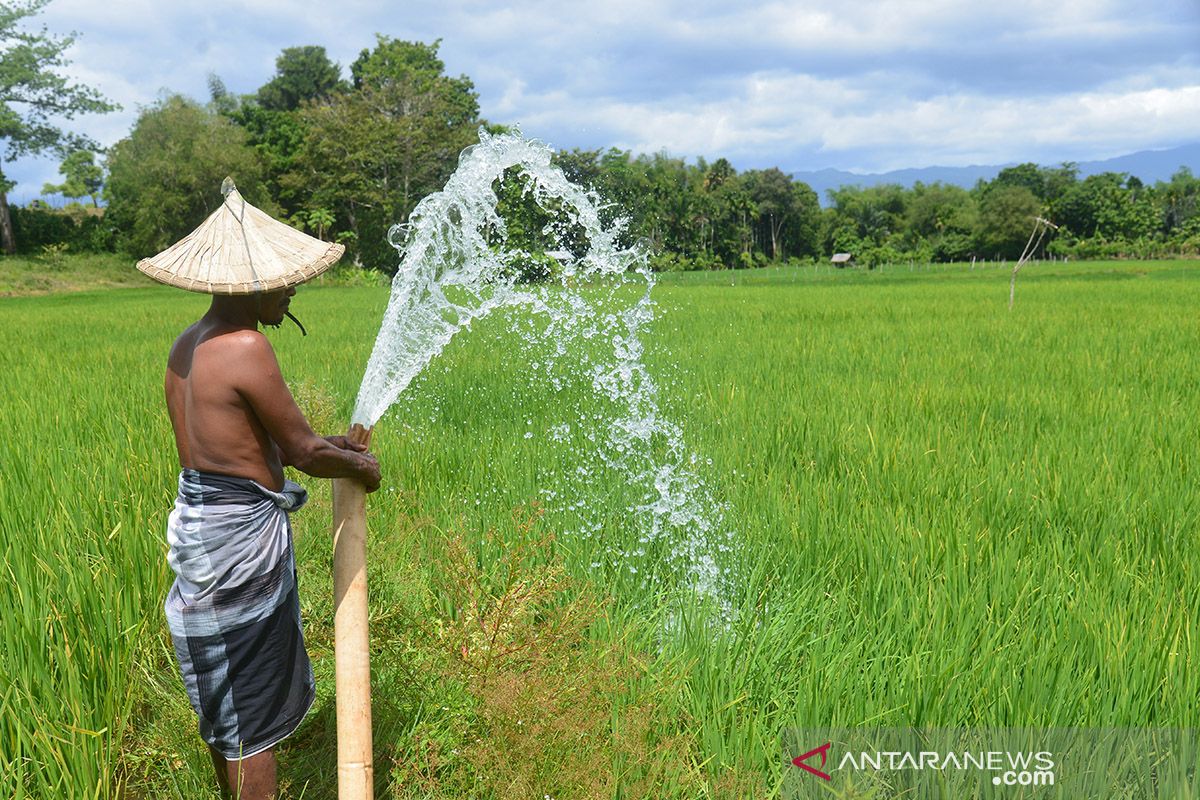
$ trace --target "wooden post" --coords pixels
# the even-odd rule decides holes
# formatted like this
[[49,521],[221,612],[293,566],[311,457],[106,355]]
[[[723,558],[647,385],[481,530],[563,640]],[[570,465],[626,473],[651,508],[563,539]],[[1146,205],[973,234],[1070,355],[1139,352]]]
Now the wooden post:
[[[342,478],[333,480],[333,559],[335,606],[335,649],[338,764],[338,800],[371,800],[373,796],[373,772],[367,602],[365,488],[354,479]],[[346,438],[357,443],[369,444],[371,431],[355,423]]]

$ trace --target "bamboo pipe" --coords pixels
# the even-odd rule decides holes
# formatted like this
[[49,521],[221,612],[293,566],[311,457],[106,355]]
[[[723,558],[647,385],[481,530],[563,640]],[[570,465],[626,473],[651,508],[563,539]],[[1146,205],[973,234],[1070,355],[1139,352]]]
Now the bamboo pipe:
[[[335,649],[338,764],[338,800],[371,800],[373,796],[373,775],[367,597],[365,489],[360,482],[348,478],[333,479],[333,559],[335,606]],[[369,445],[371,430],[354,423],[346,436],[351,442]]]

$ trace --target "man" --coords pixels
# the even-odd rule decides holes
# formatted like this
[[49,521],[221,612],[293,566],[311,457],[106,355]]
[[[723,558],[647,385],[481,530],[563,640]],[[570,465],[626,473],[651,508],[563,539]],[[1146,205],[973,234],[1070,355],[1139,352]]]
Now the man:
[[[339,436],[321,438],[314,433],[285,385],[271,345],[257,326],[281,324],[296,292],[294,285],[320,272],[339,258],[343,249],[289,229],[246,203],[227,180],[225,203],[193,234],[137,267],[162,282],[215,294],[207,313],[177,338],[169,356],[165,381],[166,401],[180,460],[179,493],[168,523],[169,563],[177,575],[164,606],[183,680],[225,795],[247,800],[276,796],[275,745],[296,730],[314,700],[314,684],[300,621],[289,512],[299,509],[308,498],[304,489],[284,476],[283,467],[289,465],[315,477],[356,479],[372,492],[380,483],[379,465],[366,449]],[[280,286],[270,291],[255,290],[266,285]]]

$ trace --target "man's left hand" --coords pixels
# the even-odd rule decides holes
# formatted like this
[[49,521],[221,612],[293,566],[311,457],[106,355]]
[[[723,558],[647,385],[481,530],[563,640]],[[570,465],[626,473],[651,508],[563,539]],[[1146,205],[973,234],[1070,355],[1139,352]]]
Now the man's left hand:
[[329,443],[340,449],[349,450],[356,452],[366,452],[368,448],[366,444],[358,443],[349,440],[344,436],[340,435],[324,437]]

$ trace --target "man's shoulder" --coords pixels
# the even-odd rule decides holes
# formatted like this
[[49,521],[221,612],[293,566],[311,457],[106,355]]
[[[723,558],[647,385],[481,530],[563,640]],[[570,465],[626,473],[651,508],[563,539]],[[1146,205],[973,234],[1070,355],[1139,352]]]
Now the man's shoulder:
[[237,330],[211,337],[203,344],[208,356],[218,358],[226,368],[250,367],[257,371],[275,364],[276,357],[269,339],[258,330]]
[[268,338],[260,330],[242,329],[228,331],[208,330],[194,324],[178,336],[172,348],[171,360],[182,357],[190,361],[195,357],[210,363],[215,359],[223,366],[232,368],[244,364],[259,364],[275,362],[274,350]]
[[206,324],[204,320],[200,320],[187,328],[176,337],[173,348],[187,347],[192,348],[210,344],[216,347],[262,348],[271,349],[269,340],[260,330],[253,328],[237,328],[233,329],[218,327]]
[[274,352],[269,340],[261,331],[250,329],[240,329],[227,332],[216,333],[205,339],[205,343],[212,343],[215,347],[244,350]]

